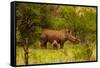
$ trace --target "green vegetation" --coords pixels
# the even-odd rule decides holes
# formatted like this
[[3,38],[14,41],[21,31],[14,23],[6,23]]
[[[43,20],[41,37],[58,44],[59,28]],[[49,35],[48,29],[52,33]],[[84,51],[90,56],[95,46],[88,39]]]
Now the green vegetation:
[[[89,61],[95,61],[96,59],[96,8],[94,7],[86,7],[61,5],[57,5],[39,4],[17,3],[16,6],[16,42],[17,46],[16,47],[16,61],[17,65],[21,65],[25,64],[26,65],[31,64],[35,64],[52,63],[71,62]],[[74,35],[80,39],[81,40],[79,44],[74,44],[67,42],[64,44],[64,48],[62,49],[54,49],[51,44],[48,43],[48,48],[46,49],[41,49],[40,45],[39,44],[39,39],[41,32],[45,29],[51,29],[55,30],[68,29],[72,31]]]
[[[61,63],[66,62],[74,62],[89,61],[95,61],[96,59],[96,52],[95,48],[96,50],[96,45],[92,43],[93,44],[90,44],[87,46],[88,45],[76,44],[77,45],[73,44],[75,45],[66,43],[65,42],[64,49],[53,49],[52,47],[47,49],[43,49],[39,48],[38,49],[31,47],[29,49],[29,64],[36,64],[51,63],[59,63],[63,62]],[[17,58],[16,56],[17,60],[17,64],[20,65],[24,64],[24,58],[23,60],[24,56],[24,53],[22,48],[21,47],[17,47]]]

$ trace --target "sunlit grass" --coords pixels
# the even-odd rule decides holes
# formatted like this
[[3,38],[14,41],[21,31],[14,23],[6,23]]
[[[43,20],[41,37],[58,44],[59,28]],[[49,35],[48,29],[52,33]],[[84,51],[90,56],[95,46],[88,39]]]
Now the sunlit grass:
[[[31,47],[29,49],[29,64],[37,64],[52,63],[56,63],[69,62],[73,62],[88,61],[95,61],[96,59],[96,45],[94,44],[85,44],[87,45],[83,44],[69,44],[65,43],[64,46],[64,48],[62,49],[53,49],[52,47],[47,49],[35,48],[37,49],[35,49]],[[23,53],[24,53],[22,48],[21,47],[17,47],[17,52],[16,50],[17,54],[17,58],[16,56],[17,64],[19,65],[22,64],[20,65],[24,64],[24,58]],[[49,44],[48,48],[50,46]]]

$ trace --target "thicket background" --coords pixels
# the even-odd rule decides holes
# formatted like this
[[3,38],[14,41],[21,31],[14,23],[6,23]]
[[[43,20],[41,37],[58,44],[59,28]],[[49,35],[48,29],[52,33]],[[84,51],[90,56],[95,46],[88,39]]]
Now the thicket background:
[[[61,5],[57,5],[41,4],[23,3],[17,3],[16,6],[16,34],[17,50],[16,52],[17,56],[16,60],[18,65],[25,64],[35,64],[52,63],[71,62],[89,61],[95,61],[96,59],[96,7],[73,6]],[[48,49],[41,49],[39,45],[39,36],[43,29],[49,29],[56,30],[67,29],[71,30],[74,34],[74,35],[79,37],[81,41],[79,44],[75,44],[67,43],[67,41],[64,45],[64,49],[60,49],[56,50],[54,49],[50,49],[52,48],[50,43],[48,43]]]

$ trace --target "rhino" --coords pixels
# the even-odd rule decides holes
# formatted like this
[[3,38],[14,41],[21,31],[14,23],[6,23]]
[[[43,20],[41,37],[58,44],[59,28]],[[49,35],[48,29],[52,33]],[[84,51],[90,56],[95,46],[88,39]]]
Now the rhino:
[[58,49],[58,46],[59,44],[55,39],[52,44],[54,49]]
[[47,42],[53,43],[55,48],[57,48],[57,44],[61,44],[60,45],[61,50],[64,46],[65,41],[70,41],[74,43],[81,41],[73,35],[72,36],[72,32],[71,31],[67,29],[68,30],[54,30],[48,29],[44,29],[40,36],[40,41],[41,45],[39,46],[46,48],[47,48]]

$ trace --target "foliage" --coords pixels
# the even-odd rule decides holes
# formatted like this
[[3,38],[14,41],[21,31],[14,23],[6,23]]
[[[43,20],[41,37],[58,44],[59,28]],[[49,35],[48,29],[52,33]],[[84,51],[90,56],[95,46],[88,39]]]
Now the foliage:
[[[71,62],[75,62],[90,61],[95,61],[96,59],[96,49],[95,51],[96,47],[94,44],[94,43],[89,44],[88,46],[84,44],[83,45],[81,44],[75,44],[77,45],[73,44],[75,45],[66,43],[64,45],[64,49],[56,49],[58,50],[52,49],[41,49],[37,48],[39,49],[33,49],[31,46],[29,49],[29,64],[36,64],[51,63],[56,63]],[[24,62],[21,62],[25,59],[23,59],[24,55],[23,56],[23,51],[20,46],[19,48],[18,46],[17,51],[17,65],[23,64],[24,66]]]
[[[17,59],[19,63],[19,57],[23,60],[23,59],[20,54],[25,58],[25,54],[24,54],[25,52],[27,56],[29,56],[27,59],[28,60],[30,64],[37,63],[35,64],[42,63],[51,63],[66,62],[83,61],[96,60],[96,46],[95,48],[96,43],[96,8],[94,7],[87,7],[73,6],[59,5],[39,4],[17,3],[16,6],[16,41],[17,43],[21,42],[21,44],[17,44]],[[79,38],[80,38],[81,42],[82,43],[75,45],[77,44],[70,44],[66,43],[64,49],[55,50],[49,49],[51,48],[53,48],[49,46],[53,46],[50,44],[47,45],[50,47],[50,48],[48,49],[41,50],[39,44],[39,37],[41,33],[44,29],[51,29],[55,30],[68,29],[73,32],[73,34]],[[18,45],[22,45],[24,52],[22,51],[21,46]],[[31,53],[32,57],[31,55],[30,57],[30,52],[33,52]],[[95,44],[92,45],[91,43],[95,43]],[[23,62],[22,62],[22,64],[26,64]],[[28,55],[27,53],[28,51]],[[35,49],[36,48],[38,49]],[[23,53],[20,53],[21,52]],[[34,61],[31,61],[32,60]]]

